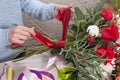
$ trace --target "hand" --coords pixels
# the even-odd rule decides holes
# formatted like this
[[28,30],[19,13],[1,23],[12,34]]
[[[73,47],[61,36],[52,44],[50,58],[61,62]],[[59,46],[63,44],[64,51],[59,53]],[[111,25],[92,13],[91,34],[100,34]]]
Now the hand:
[[35,35],[34,28],[35,27],[30,28],[22,26],[17,26],[15,27],[10,29],[9,31],[8,38],[11,43],[16,43],[21,44],[25,42],[26,39],[27,41],[28,37],[32,36],[30,35]]
[[57,16],[60,9],[63,8],[70,8],[72,13],[71,16],[73,16],[74,12],[73,5],[72,4],[68,6],[66,5],[56,5],[55,9],[54,13],[55,11],[55,16]]

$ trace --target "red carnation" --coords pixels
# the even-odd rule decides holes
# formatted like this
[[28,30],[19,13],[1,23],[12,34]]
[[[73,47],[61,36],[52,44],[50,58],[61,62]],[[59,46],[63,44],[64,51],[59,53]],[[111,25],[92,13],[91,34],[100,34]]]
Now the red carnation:
[[115,41],[119,38],[118,27],[113,23],[112,25],[104,27],[103,29],[102,27],[101,34],[102,39],[106,41],[107,42],[112,42],[110,41],[117,42]]
[[107,58],[110,59],[114,58],[114,54],[113,47],[112,46],[108,46],[102,45],[101,47],[97,49],[96,54],[98,56],[103,56],[103,58]]
[[91,44],[94,40],[95,38],[93,36],[89,36],[91,37],[88,37],[88,45],[92,45]]
[[115,80],[120,80],[120,76],[117,76]]
[[96,54],[98,56],[102,56],[103,58],[107,58],[109,59],[105,61],[104,64],[105,66],[107,63],[111,63],[112,59],[114,58],[114,54],[113,47],[112,46],[108,46],[102,45],[101,47],[97,49]]
[[113,14],[111,10],[107,9],[102,9],[101,14],[101,15],[105,20],[106,21],[112,20],[113,16]]

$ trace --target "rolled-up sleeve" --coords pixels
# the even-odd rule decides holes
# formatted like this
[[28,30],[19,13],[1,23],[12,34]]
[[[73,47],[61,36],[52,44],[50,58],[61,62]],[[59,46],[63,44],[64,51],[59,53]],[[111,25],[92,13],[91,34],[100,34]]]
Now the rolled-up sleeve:
[[46,4],[40,1],[36,0],[21,0],[21,3],[22,11],[26,13],[34,18],[36,18],[42,21],[52,19],[54,18],[54,12],[55,4],[53,3]]

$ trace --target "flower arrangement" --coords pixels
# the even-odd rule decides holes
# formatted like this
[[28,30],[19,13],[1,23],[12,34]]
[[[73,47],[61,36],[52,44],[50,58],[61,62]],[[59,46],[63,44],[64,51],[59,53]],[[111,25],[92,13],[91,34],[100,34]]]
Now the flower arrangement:
[[[104,0],[100,0],[102,1],[99,3],[94,7],[90,8],[86,8],[86,13],[83,13],[77,6],[75,9],[75,14],[74,23],[69,25],[68,30],[67,37],[65,43],[64,48],[51,49],[51,53],[51,54],[55,55],[59,55],[65,59],[67,65],[69,63],[73,64],[71,66],[75,68],[74,70],[69,70],[73,68],[71,68],[67,71],[63,73],[66,74],[72,74],[66,79],[63,80],[67,80],[89,80],[87,79],[94,80],[112,80],[113,76],[115,78],[116,76],[116,80],[120,80],[119,77],[120,77],[119,68],[119,60],[120,46],[119,33],[120,21],[120,17],[117,15],[113,14],[113,12],[109,9],[105,7],[105,2]],[[28,56],[32,56],[30,55],[41,53],[41,52],[50,50],[50,48],[46,47],[42,45],[31,45],[33,46],[23,47],[21,48],[23,52],[24,51],[28,51],[32,49],[33,49],[33,54],[28,55]],[[48,38],[56,42],[57,41],[51,38],[47,35],[45,34],[47,37]],[[59,80],[62,80],[64,79],[63,78],[59,78]],[[58,71],[60,75],[60,71],[58,69]],[[41,51],[40,49],[41,47]]]

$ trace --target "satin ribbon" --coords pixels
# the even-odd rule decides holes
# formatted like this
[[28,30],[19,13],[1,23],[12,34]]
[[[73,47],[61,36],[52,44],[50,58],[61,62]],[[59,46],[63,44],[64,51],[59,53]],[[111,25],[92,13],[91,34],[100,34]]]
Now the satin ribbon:
[[61,68],[66,67],[64,63],[61,61],[64,61],[57,56],[52,56],[51,58],[50,56],[47,64],[46,69],[50,68],[52,66],[56,66],[57,69],[63,69]]
[[[56,16],[56,20],[57,19],[62,22],[62,28],[63,26],[62,31],[62,40],[59,40],[58,43],[54,43],[45,37],[40,33],[36,31],[35,32],[36,34],[37,35],[33,36],[32,37],[41,43],[50,48],[63,48],[64,47],[64,43],[66,39],[68,25],[70,20],[71,15],[71,11],[70,8],[62,8],[61,10],[60,8],[58,15]],[[13,43],[11,46],[11,48],[17,47],[20,45],[16,43]]]
[[48,64],[45,69],[41,69],[43,70],[47,70],[45,71],[41,71],[38,69],[34,68],[26,67],[19,76],[17,80],[23,80],[25,77],[25,80],[55,80],[53,75],[51,73],[47,72],[46,72],[49,67],[53,65],[56,66],[58,73],[58,80],[69,80],[69,79],[73,73],[73,72],[77,71],[77,69],[69,66],[67,66],[64,64],[63,63],[60,58],[57,57],[59,56],[52,56],[54,57],[50,57],[48,63]]
[[23,72],[24,76],[28,79],[26,80],[42,80],[40,79],[35,75],[33,74],[35,73],[31,73],[29,69],[30,68],[25,68]]
[[8,64],[3,64],[2,69],[1,67],[2,71],[0,73],[0,80],[2,80],[3,75],[7,72],[6,69],[7,71]]
[[32,68],[28,67],[27,66],[19,76],[17,80],[23,80],[25,76],[26,80],[55,80],[53,75],[51,73],[44,71],[40,71],[37,69]]
[[36,35],[35,36],[31,36],[39,42],[50,48],[63,48],[64,46],[64,41],[60,40],[60,42],[59,40],[57,44],[55,43],[54,43],[45,37],[41,34],[39,32],[35,31]]

